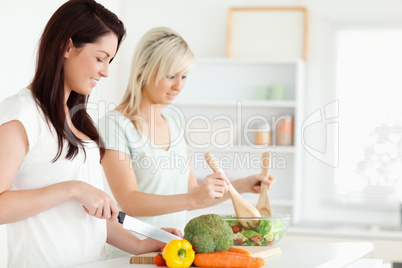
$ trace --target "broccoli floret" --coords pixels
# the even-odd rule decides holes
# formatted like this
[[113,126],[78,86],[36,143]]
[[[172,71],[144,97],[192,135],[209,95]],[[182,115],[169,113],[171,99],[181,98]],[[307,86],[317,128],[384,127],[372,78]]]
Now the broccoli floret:
[[206,215],[202,215],[191,220],[186,224],[184,232],[185,232],[184,237],[187,240],[191,243],[195,251],[199,253],[210,253],[216,251],[228,250],[233,244],[233,233],[231,228],[228,223],[224,221],[221,217],[215,214],[208,214]]

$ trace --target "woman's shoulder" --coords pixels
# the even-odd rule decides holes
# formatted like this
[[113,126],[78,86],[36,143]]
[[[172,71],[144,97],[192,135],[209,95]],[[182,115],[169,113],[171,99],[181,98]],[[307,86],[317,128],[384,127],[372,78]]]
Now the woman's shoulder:
[[15,94],[5,98],[0,104],[0,114],[2,118],[16,116],[20,116],[24,115],[24,117],[36,117],[39,113],[39,108],[36,103],[34,99],[30,90],[26,88],[23,88]]
[[111,125],[115,126],[119,126],[127,124],[127,121],[129,121],[124,115],[117,110],[112,110],[107,112],[102,116],[100,117],[98,122],[98,126],[111,126]]
[[36,106],[36,103],[33,97],[31,90],[30,90],[26,88],[21,88],[16,94],[6,97],[0,104],[1,108],[2,107],[6,105],[23,105],[27,107],[28,108],[32,106]]
[[27,134],[30,148],[35,144],[43,128],[46,127],[45,119],[30,90],[26,88],[24,88],[17,93],[4,99],[0,104],[0,125],[15,120],[20,121],[23,125]]

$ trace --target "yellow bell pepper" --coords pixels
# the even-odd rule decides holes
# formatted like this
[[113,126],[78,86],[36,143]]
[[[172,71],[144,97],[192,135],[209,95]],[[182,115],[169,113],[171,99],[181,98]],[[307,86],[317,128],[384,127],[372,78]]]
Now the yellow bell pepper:
[[185,239],[180,240],[176,239],[178,240],[173,240],[168,243],[164,248],[162,252],[162,255],[166,262],[166,265],[170,268],[186,268],[191,266],[193,262],[195,257],[195,253],[190,242]]

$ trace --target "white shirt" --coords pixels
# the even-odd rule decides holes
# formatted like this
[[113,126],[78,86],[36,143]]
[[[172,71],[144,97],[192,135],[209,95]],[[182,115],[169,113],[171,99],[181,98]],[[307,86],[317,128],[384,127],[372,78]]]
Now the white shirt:
[[[178,121],[171,115],[165,111],[161,114],[168,122],[170,134],[170,148],[166,151],[153,144],[150,140],[137,130],[130,120],[117,111],[111,111],[99,121],[99,131],[103,136],[106,147],[108,149],[124,152],[130,156],[137,180],[138,190],[145,193],[161,195],[170,195],[183,194],[188,192],[189,166],[183,129]],[[164,215],[149,217],[137,217],[138,219],[158,227],[171,227],[184,230],[186,222],[186,211],[181,211]],[[141,206],[144,204],[135,204]],[[164,204],[155,204],[162,206]]]
[[[87,215],[81,204],[74,200],[70,200],[58,206],[21,221],[7,224],[8,236],[9,267],[67,267],[75,265],[104,260],[106,256],[105,251],[106,235],[106,221]],[[52,163],[58,149],[57,136],[50,131],[41,111],[37,106],[30,90],[25,88],[21,90],[15,95],[7,98],[0,103],[0,125],[16,119],[22,123],[28,136],[29,146],[28,152],[25,156],[12,185],[11,190],[26,190],[39,188],[66,181],[75,180],[83,181],[101,189],[103,188],[99,149],[94,141],[87,142],[85,148],[86,156],[82,149],[73,160],[67,160],[65,156],[68,148],[66,142],[62,154],[56,162]]]

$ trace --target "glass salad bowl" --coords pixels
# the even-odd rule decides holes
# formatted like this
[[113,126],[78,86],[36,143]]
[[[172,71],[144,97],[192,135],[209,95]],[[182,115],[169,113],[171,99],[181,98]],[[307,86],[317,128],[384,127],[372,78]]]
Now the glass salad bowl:
[[[231,226],[233,233],[233,242],[235,246],[271,246],[275,245],[283,238],[286,233],[291,219],[291,215],[277,215],[270,217],[242,217],[240,218],[233,215],[229,215],[220,217],[225,221]],[[253,222],[255,226],[250,228],[250,226],[246,227],[241,225],[239,219],[243,222]]]

